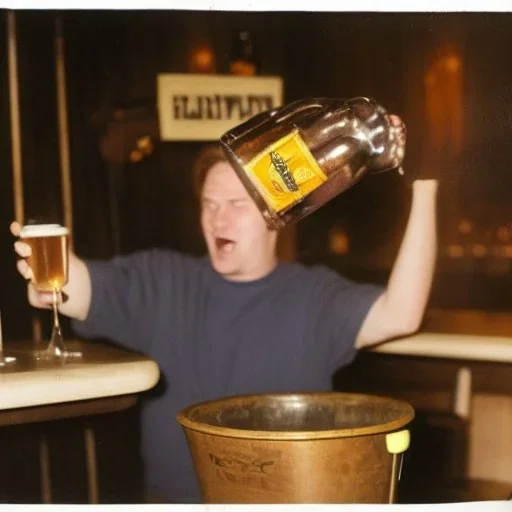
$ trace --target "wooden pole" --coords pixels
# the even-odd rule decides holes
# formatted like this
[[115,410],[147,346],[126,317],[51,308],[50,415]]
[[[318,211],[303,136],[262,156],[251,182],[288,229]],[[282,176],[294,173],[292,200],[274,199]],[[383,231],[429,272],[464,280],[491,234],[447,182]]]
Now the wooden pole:
[[[9,96],[10,112],[11,140],[11,150],[13,181],[13,188],[15,215],[15,220],[23,226],[24,220],[24,204],[22,158],[22,141],[21,132],[18,66],[16,22],[15,11],[8,11],[7,16],[7,41]],[[42,503],[47,504],[52,502],[51,483],[50,454],[48,440],[44,433],[39,436],[39,452],[41,495]],[[33,319],[33,340],[37,342],[41,340],[41,327],[40,320],[36,315]]]
[[13,186],[15,213],[15,220],[23,225],[24,219],[23,183],[22,166],[21,134],[20,124],[18,70],[16,24],[15,13],[12,11],[7,11],[7,42],[8,64],[9,92],[10,115],[11,135],[11,150],[13,181]]
[[59,139],[60,173],[61,177],[62,197],[64,220],[64,225],[69,229],[70,235],[69,241],[71,250],[73,250],[73,216],[72,193],[72,185],[70,163],[69,138],[68,117],[66,83],[65,59],[64,40],[62,28],[62,22],[60,18],[56,18],[55,23],[55,57],[57,100],[57,112]]
[[[73,250],[73,214],[72,185],[70,159],[68,116],[66,82],[65,57],[65,45],[61,18],[55,18],[55,52],[57,99],[57,112],[59,136],[60,164],[62,195],[62,201],[64,213],[64,223],[70,233],[70,250]],[[88,500],[90,504],[97,504],[99,500],[99,485],[98,480],[95,436],[92,426],[85,424],[84,429],[84,440],[86,456],[86,464],[88,487]]]

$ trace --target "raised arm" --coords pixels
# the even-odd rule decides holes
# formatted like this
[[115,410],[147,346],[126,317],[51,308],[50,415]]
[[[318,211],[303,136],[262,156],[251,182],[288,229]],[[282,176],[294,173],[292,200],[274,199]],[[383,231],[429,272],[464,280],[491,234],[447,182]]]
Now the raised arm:
[[[155,325],[155,317],[161,307],[167,308],[166,313],[171,316],[172,299],[173,289],[178,294],[183,287],[180,278],[195,267],[194,260],[170,251],[156,250],[147,250],[102,261],[98,260],[83,260],[72,254],[70,255],[68,284],[64,288],[64,303],[58,308],[62,313],[73,319],[72,326],[77,333],[86,338],[105,338],[136,350],[147,350],[150,346]],[[32,271],[24,258],[17,263],[19,272],[28,280],[28,297],[31,305],[40,308],[47,308],[51,300],[51,295],[38,292],[30,282]],[[21,257],[26,258],[30,250],[25,243],[19,241],[15,243],[16,250]],[[13,225],[11,229],[14,235],[19,234],[19,225]]]
[[421,323],[430,293],[435,267],[437,244],[436,206],[438,182],[433,179],[414,181],[412,186],[413,194],[410,214],[402,243],[385,291],[376,301],[370,310],[361,328],[356,341],[356,347],[360,348],[378,343],[388,339],[409,334],[417,330]]

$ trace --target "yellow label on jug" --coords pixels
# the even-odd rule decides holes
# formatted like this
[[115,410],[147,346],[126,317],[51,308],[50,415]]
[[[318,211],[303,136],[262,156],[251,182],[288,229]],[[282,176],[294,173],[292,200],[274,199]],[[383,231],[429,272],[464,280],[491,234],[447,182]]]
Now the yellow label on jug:
[[301,201],[302,199],[327,181],[327,177],[321,169],[296,129],[290,134],[282,138],[264,150],[244,166],[247,173],[253,183],[264,197],[269,207],[278,213]]

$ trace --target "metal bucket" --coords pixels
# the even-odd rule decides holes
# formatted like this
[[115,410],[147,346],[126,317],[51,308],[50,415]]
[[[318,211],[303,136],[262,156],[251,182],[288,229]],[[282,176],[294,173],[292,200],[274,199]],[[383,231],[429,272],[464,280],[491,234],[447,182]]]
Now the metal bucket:
[[403,428],[414,418],[414,410],[409,404],[389,398],[366,395],[328,392],[324,393],[244,395],[196,404],[180,412],[176,418],[184,429],[205,503],[393,503],[395,494],[401,454],[409,447],[409,432]]

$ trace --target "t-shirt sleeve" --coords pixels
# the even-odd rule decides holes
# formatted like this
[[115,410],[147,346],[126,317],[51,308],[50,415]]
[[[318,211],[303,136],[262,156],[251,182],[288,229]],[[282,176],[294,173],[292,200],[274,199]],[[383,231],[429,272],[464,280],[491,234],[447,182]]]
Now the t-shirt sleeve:
[[131,349],[145,352],[150,349],[150,345],[153,335],[154,321],[160,299],[164,276],[172,276],[175,257],[172,253],[157,250],[137,252],[127,256],[119,256],[107,261],[85,261],[91,280],[91,303],[87,318],[83,321],[72,321],[72,327],[80,335],[86,338],[100,338],[109,340]]
[[318,279],[315,291],[313,295],[319,309],[319,320],[318,329],[321,330],[322,338],[328,340],[330,352],[330,361],[333,371],[340,367],[348,364],[353,361],[357,352],[355,345],[356,339],[364,321],[370,309],[377,299],[384,291],[384,286],[355,282],[343,277],[336,272],[326,268],[319,268],[318,273]]

